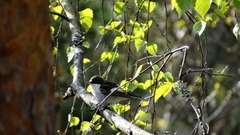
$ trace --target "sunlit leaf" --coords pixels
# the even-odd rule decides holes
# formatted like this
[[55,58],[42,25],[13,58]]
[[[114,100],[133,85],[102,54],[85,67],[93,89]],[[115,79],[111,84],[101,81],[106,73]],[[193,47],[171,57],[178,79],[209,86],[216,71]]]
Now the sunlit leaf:
[[136,51],[139,51],[145,44],[146,46],[146,41],[145,41],[141,39],[138,38],[134,40],[134,44],[136,49]]
[[154,81],[152,80],[146,80],[144,84],[144,89],[146,89],[153,85]]
[[191,0],[171,0],[173,10],[175,8],[178,13],[179,18],[181,16],[182,16],[183,13],[187,11],[190,7],[191,3]]
[[92,119],[93,124],[94,123],[100,119],[102,117],[100,115],[96,114],[95,114]]
[[173,83],[161,83],[156,89],[154,97],[154,102],[157,102],[158,100],[161,96],[165,97],[171,90],[173,85],[171,84]]
[[129,104],[123,105],[118,103],[118,104],[113,105],[113,110],[119,115],[126,112],[130,110],[130,105]]
[[198,33],[199,37],[204,31],[206,26],[206,22],[204,21],[199,21],[195,23],[193,27],[194,31]]
[[125,3],[123,2],[116,2],[114,6],[114,10],[117,15],[121,15],[125,10]]
[[84,58],[83,61],[84,64],[86,64],[92,61],[89,60],[91,59],[85,58]]
[[127,41],[126,37],[117,36],[114,40],[114,45],[116,45]]
[[[61,14],[63,9],[62,6],[58,5],[58,6],[53,7],[52,10],[57,13]],[[58,15],[53,15],[54,20],[56,20],[60,17]]]
[[75,126],[77,126],[79,124],[80,120],[78,117],[71,117],[70,127]]
[[207,13],[210,8],[212,1],[213,0],[196,0],[194,8],[202,17],[204,17],[206,13]]
[[146,48],[149,54],[150,53],[152,55],[156,55],[158,49],[157,44],[153,43],[155,44],[148,44],[146,47]]
[[105,61],[108,57],[108,52],[104,52],[101,54],[100,61],[101,62]]
[[136,123],[138,125],[142,126],[146,126],[147,124],[148,123],[140,120],[136,120],[135,124]]
[[54,34],[55,30],[53,26],[50,26],[51,34]]
[[111,24],[106,26],[105,29],[108,30],[112,30],[117,27],[121,24],[121,21],[115,21],[111,22]]
[[222,0],[213,0],[213,1],[216,5],[220,6],[220,4]]
[[137,77],[142,70],[143,65],[140,65],[137,69],[135,73],[134,77]]
[[148,106],[149,105],[149,101],[143,101],[141,104],[142,107]]
[[83,132],[90,131],[91,129],[91,123],[87,121],[83,121],[81,124],[80,130]]
[[107,33],[108,31],[103,27],[105,26],[99,26],[98,28],[99,34],[103,35]]
[[53,47],[52,54],[55,55],[57,54],[57,47]]
[[88,8],[85,9],[79,12],[80,18],[80,22],[81,24],[84,28],[87,33],[88,31],[91,27],[93,22],[92,23],[93,13],[92,9]]
[[147,1],[144,1],[143,6],[144,7],[150,12],[148,13],[150,13],[154,10],[156,6],[155,2],[149,1],[151,2]]
[[136,114],[134,119],[136,120],[147,121],[151,118],[151,114],[149,113],[147,113],[141,110],[139,110],[137,114]]

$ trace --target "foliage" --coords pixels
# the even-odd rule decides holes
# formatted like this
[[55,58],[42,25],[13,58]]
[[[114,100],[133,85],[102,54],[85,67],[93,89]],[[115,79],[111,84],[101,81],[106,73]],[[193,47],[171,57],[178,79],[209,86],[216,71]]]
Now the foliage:
[[[122,89],[128,92],[133,92],[144,97],[149,97],[141,101],[138,107],[131,104],[125,104],[119,103],[110,107],[119,115],[130,114],[132,122],[149,130],[172,130],[176,132],[182,123],[186,129],[190,131],[195,123],[186,119],[195,117],[191,110],[184,110],[188,113],[181,113],[181,108],[187,109],[183,105],[184,99],[189,98],[189,92],[191,92],[195,99],[203,102],[206,97],[211,97],[215,99],[211,103],[211,111],[217,108],[217,105],[212,105],[214,101],[220,104],[224,98],[225,92],[229,85],[225,87],[223,83],[229,76],[222,76],[222,79],[218,80],[220,77],[215,78],[214,74],[217,76],[224,73],[228,73],[223,66],[217,67],[221,64],[212,62],[214,66],[210,68],[206,67],[207,63],[207,48],[204,44],[201,38],[207,31],[215,28],[223,20],[226,25],[234,23],[231,31],[237,39],[240,35],[239,22],[235,21],[229,12],[233,10],[239,11],[239,0],[230,1],[222,0],[171,0],[172,3],[164,2],[137,0],[128,2],[117,0],[109,4],[108,2],[90,1],[78,1],[76,5],[79,21],[85,33],[84,49],[86,57],[83,62],[85,70],[85,75],[87,79],[94,74],[100,74],[104,77],[119,83]],[[80,127],[77,128],[78,133],[86,134],[90,132],[101,132],[104,124],[104,119],[98,115],[93,115],[93,117],[89,116],[80,121]],[[70,46],[61,47],[56,45],[53,50],[53,54],[57,56],[65,53],[67,61],[65,68],[69,67],[68,72],[73,74],[73,67],[71,62],[74,55],[74,51]],[[64,38],[67,34],[58,33],[58,31],[68,31],[58,23],[62,21],[57,15],[53,15],[53,26],[51,26],[52,34]],[[191,43],[192,48],[189,52],[190,57],[184,58],[184,54],[187,50],[181,49],[175,52],[173,48],[178,48],[181,43]],[[52,0],[50,8],[53,12],[62,13],[62,9],[60,5],[57,1]],[[70,127],[78,125],[77,119],[81,116],[76,116],[71,119]],[[177,11],[178,19],[173,12],[167,11],[170,4]],[[211,54],[217,53],[217,48],[211,47]],[[211,78],[211,86],[207,86],[207,78]],[[192,33],[197,34],[198,42],[192,35],[187,33]],[[189,84],[182,82],[181,77],[185,75],[185,79]],[[71,77],[65,77],[58,77],[63,80],[70,80]],[[165,118],[166,115],[172,113],[172,118]],[[192,77],[192,73],[200,73]],[[198,67],[194,71],[191,67]],[[214,89],[211,91],[204,91],[207,89]],[[61,45],[67,44],[67,40]],[[165,7],[166,14],[163,13]],[[55,44],[60,39],[56,39]],[[182,55],[177,55],[179,51]],[[60,57],[55,59],[60,61]],[[179,62],[183,60],[183,65]],[[184,68],[186,72],[180,70]],[[155,123],[165,123],[155,125]],[[211,96],[215,94],[216,98]],[[185,19],[186,15],[189,20]],[[175,92],[179,95],[172,94]],[[176,123],[172,122],[176,119]],[[212,112],[205,112],[211,114]],[[104,5],[103,7],[98,5]]]

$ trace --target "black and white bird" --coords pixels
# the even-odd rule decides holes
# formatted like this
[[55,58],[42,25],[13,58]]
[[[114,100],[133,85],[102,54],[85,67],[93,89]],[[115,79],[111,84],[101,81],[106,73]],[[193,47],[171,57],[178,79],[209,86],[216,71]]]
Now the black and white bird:
[[115,83],[105,80],[101,77],[97,75],[94,76],[90,78],[92,79],[89,80],[91,92],[93,96],[97,99],[100,104],[101,102],[101,105],[107,106],[111,104],[115,104],[121,102],[119,101],[125,100],[130,98],[131,99],[142,99],[139,97],[126,92],[123,90]]

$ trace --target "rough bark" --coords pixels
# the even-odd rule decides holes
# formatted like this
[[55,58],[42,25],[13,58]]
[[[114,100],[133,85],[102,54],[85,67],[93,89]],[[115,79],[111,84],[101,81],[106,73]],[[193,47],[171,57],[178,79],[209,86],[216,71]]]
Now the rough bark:
[[44,135],[49,134],[54,134],[55,130],[56,110],[56,103],[54,97],[53,81],[52,78],[51,67],[53,60],[51,53],[51,39],[49,26],[50,26],[48,10],[48,0],[35,1],[29,0],[1,0],[0,3],[1,14],[0,29],[0,104],[0,134],[4,135],[23,134],[25,135],[34,134]]

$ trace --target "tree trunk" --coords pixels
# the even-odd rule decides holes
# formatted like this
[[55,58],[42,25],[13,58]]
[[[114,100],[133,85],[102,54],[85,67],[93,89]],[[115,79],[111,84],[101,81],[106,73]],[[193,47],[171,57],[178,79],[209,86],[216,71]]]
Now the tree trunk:
[[52,75],[51,67],[53,60],[51,53],[51,45],[50,26],[48,10],[48,0],[33,1],[31,0],[1,0],[0,3],[1,14],[0,29],[0,104],[0,135],[17,135],[15,134],[23,135],[37,134],[42,135],[51,134],[55,134],[55,123],[57,111],[56,110],[56,103],[54,97],[54,93]]

